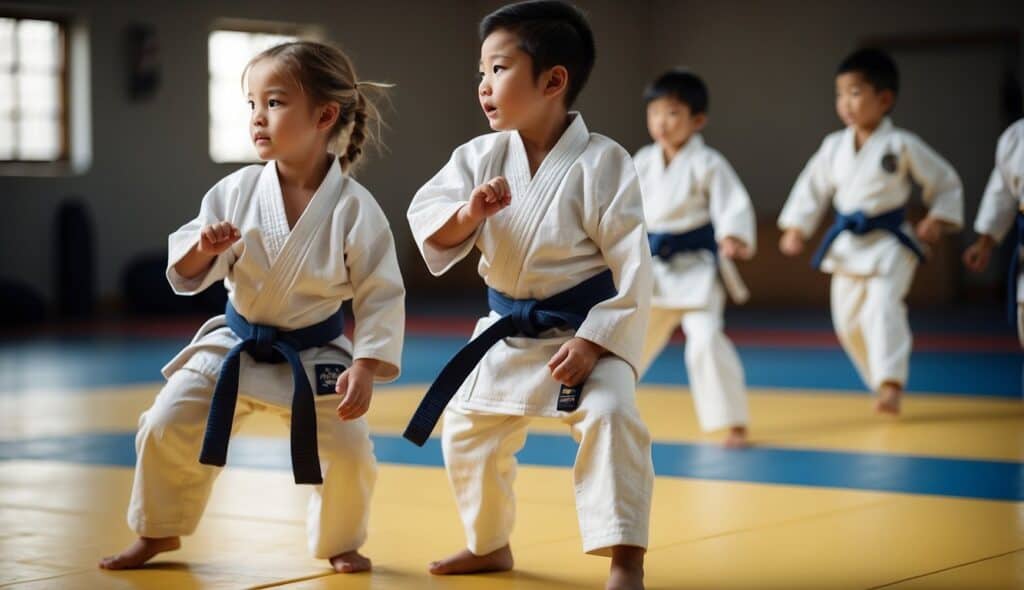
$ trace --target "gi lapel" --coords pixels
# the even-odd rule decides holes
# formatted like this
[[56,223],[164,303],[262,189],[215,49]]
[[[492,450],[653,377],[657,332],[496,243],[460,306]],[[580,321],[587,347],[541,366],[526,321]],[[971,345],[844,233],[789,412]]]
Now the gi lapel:
[[304,259],[328,221],[340,198],[346,180],[341,171],[340,164],[334,160],[321,184],[293,228],[287,232],[287,220],[284,213],[283,200],[274,162],[267,163],[272,173],[266,173],[273,186],[266,186],[261,177],[260,186],[261,218],[273,224],[265,230],[269,233],[265,237],[269,244],[279,244],[276,255],[271,254],[267,277],[262,288],[253,302],[250,321],[263,322],[272,319],[276,308],[285,293],[294,284]]

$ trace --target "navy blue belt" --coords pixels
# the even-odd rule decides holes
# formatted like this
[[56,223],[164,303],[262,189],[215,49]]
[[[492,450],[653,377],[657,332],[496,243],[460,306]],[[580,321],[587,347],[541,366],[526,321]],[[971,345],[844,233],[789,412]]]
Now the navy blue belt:
[[868,217],[865,213],[860,211],[847,215],[837,212],[834,222],[825,235],[819,247],[814,253],[811,264],[815,268],[820,268],[822,262],[834,240],[844,231],[850,231],[857,235],[862,235],[878,230],[887,231],[896,237],[902,245],[911,250],[922,263],[924,259],[924,255],[917,243],[901,229],[905,218],[905,208],[901,207],[873,217]]
[[225,464],[239,387],[240,354],[247,351],[256,361],[272,363],[288,362],[292,370],[294,386],[291,410],[290,441],[293,472],[296,484],[321,484],[322,480],[317,445],[316,413],[313,393],[298,351],[327,344],[343,333],[344,319],[340,308],[334,315],[315,325],[291,331],[282,331],[271,326],[252,324],[237,312],[229,300],[225,311],[227,324],[242,341],[231,349],[225,358],[214,391],[199,463],[218,466]]
[[447,363],[428,390],[411,419],[402,436],[419,446],[424,444],[452,398],[468,376],[492,346],[504,338],[519,335],[535,338],[543,331],[553,328],[579,328],[592,307],[617,294],[611,271],[607,270],[571,288],[544,300],[526,299],[519,300],[510,298],[493,289],[488,289],[488,300],[491,309],[502,317],[466,345]]
[[648,233],[648,239],[652,255],[667,261],[677,253],[707,250],[717,257],[718,248],[713,225],[709,222],[708,224],[686,232],[676,234],[666,233]]
[[1018,293],[1017,289],[1019,268],[1020,248],[1024,243],[1024,213],[1018,212],[1016,219],[1016,234],[1013,248],[1010,260],[1007,286],[1008,294],[1007,307],[1009,320],[1013,325],[1017,325],[1017,301]]

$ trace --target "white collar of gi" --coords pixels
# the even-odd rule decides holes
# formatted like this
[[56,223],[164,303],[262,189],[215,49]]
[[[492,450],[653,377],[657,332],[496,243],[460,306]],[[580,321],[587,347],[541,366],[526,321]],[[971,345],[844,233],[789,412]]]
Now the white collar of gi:
[[[577,111],[570,111],[568,115],[572,121],[549,152],[549,155],[558,153],[578,142],[589,140],[589,131],[585,123],[581,114]],[[517,139],[518,147],[523,148],[525,155],[522,138],[518,130],[512,132]]]
[[296,221],[293,227],[288,226],[282,191],[275,161],[268,161],[261,173],[257,186],[260,207],[265,216],[262,229],[271,260],[275,260],[282,251],[292,234],[304,227],[315,227],[318,220],[322,220],[326,212],[317,210],[327,206],[325,201],[330,200],[328,196],[336,193],[340,190],[343,179],[340,163],[335,156],[332,161],[327,173],[303,212]]
[[[887,116],[882,119],[878,125],[868,138],[868,141],[877,136],[880,136],[888,133],[894,129],[894,125],[890,117]],[[852,137],[856,132],[855,128],[851,125],[846,128],[846,134]]]
[[666,170],[674,165],[678,162],[685,161],[691,158],[695,153],[703,148],[705,144],[701,133],[694,133],[686,142],[678,152],[666,163],[662,147],[658,143],[654,144],[658,162],[661,168]]
[[537,184],[546,184],[542,182],[533,182],[536,177],[560,176],[557,171],[566,166],[574,160],[585,150],[590,138],[590,134],[581,114],[576,111],[570,111],[571,122],[547,155],[535,174],[531,177],[526,153],[522,138],[518,131],[511,132],[512,139],[513,174],[516,178],[510,180],[521,187]]

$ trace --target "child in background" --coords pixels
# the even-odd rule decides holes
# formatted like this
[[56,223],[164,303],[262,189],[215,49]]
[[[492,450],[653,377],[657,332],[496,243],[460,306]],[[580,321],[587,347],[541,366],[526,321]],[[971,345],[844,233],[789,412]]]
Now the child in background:
[[1016,225],[1011,237],[1015,246],[1012,256],[1008,278],[1008,298],[1007,303],[1010,319],[1016,325],[1020,342],[1024,344],[1024,276],[1019,271],[1020,246],[1024,243],[1024,155],[1024,118],[1006,129],[999,139],[996,150],[995,165],[981,202],[974,227],[979,236],[964,254],[964,263],[969,270],[980,273],[987,267],[995,244],[1002,241]]
[[[831,204],[836,208],[836,218],[811,263],[831,275],[831,309],[834,326],[840,342],[867,386],[878,395],[875,411],[896,416],[901,412],[901,397],[908,378],[912,339],[904,301],[918,264],[926,257],[922,242],[935,244],[943,235],[960,229],[963,218],[963,194],[961,182],[953,167],[914,134],[894,126],[889,116],[895,105],[899,89],[899,76],[895,63],[885,52],[862,48],[841,61],[835,79],[837,112],[846,129],[829,134],[801,173],[777,222],[783,233],[779,249],[789,257],[800,254]],[[929,211],[914,229],[905,220],[905,208],[911,192],[911,179],[922,187],[922,198]]]
[[752,258],[756,247],[756,219],[749,195],[727,160],[717,151],[706,145],[701,132],[708,122],[708,90],[703,80],[691,71],[675,70],[660,75],[645,91],[648,130],[655,143],[642,148],[633,156],[642,188],[655,279],[651,313],[641,364],[644,371],[662,350],[679,324],[686,335],[685,363],[699,422],[705,432],[727,428],[726,448],[746,447],[749,420],[743,369],[736,350],[722,329],[726,290],[735,302],[742,303],[749,297],[732,260]]

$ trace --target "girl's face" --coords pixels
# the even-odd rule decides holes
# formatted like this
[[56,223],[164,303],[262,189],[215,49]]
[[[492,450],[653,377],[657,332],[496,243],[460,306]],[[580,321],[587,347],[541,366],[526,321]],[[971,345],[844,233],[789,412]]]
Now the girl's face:
[[551,75],[551,71],[543,73],[539,80],[534,77],[532,59],[519,48],[519,39],[515,34],[499,29],[490,34],[482,43],[481,52],[478,93],[479,102],[493,130],[505,130],[520,129],[528,125],[544,107],[548,99],[544,91],[545,79]]
[[325,150],[325,132],[322,125],[323,107],[315,108],[294,81],[271,57],[252,64],[247,73],[248,103],[251,109],[250,126],[250,135],[260,160],[292,160],[315,156],[316,150]]
[[891,91],[878,91],[857,72],[848,72],[837,75],[836,80],[836,108],[838,116],[846,126],[852,126],[865,129],[874,129],[886,115],[893,105],[894,97]]
[[689,105],[671,96],[663,96],[651,101],[647,106],[647,124],[650,135],[654,141],[664,148],[673,150],[681,147],[695,133],[699,132],[706,123],[706,115],[702,113],[697,115],[692,115]]

